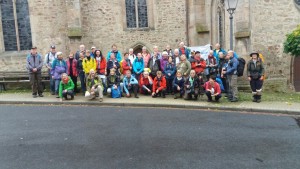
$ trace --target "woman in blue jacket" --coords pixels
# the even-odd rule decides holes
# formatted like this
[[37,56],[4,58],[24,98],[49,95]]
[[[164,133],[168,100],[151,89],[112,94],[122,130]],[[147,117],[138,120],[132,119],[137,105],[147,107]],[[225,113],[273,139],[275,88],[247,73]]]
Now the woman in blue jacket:
[[62,52],[58,52],[57,54],[57,58],[53,61],[52,66],[51,72],[52,78],[53,79],[55,80],[55,90],[56,98],[59,98],[59,94],[58,96],[59,90],[59,85],[61,80],[61,76],[62,74],[67,72],[67,65],[65,60],[63,60]]
[[143,54],[139,53],[138,52],[137,57],[134,61],[133,64],[133,72],[135,76],[135,77],[139,82],[140,76],[143,72],[144,68],[144,62],[142,56],[142,55]]
[[172,84],[175,76],[176,70],[176,66],[173,62],[173,60],[172,56],[169,56],[168,61],[169,62],[165,65],[163,73],[165,76],[167,84],[167,92],[168,94],[172,93],[173,95],[173,91]]

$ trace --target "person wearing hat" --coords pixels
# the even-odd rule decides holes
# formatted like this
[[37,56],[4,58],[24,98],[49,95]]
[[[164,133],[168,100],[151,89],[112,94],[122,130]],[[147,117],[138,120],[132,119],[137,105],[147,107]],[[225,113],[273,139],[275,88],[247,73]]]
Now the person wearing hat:
[[248,79],[250,82],[250,84],[253,96],[253,102],[257,102],[257,103],[261,102],[261,96],[263,83],[264,75],[265,69],[264,71],[264,66],[262,62],[258,57],[259,57],[259,53],[257,52],[252,52],[250,55],[251,59],[247,64],[247,73]]
[[55,93],[55,83],[53,79],[52,78],[51,74],[52,64],[53,62],[57,57],[56,47],[53,44],[52,46],[51,44],[49,53],[46,54],[44,58],[44,64],[48,70],[49,75],[50,87],[50,91],[53,96]]
[[30,82],[32,87],[32,95],[35,99],[36,98],[38,93],[39,97],[43,97],[43,89],[41,83],[41,71],[44,63],[41,55],[37,53],[37,47],[33,46],[31,49],[31,50],[30,54],[27,55],[26,60],[26,67],[28,71],[29,75]]
[[95,58],[96,52],[95,54],[96,50],[96,48],[97,47],[93,46],[91,48],[90,56],[93,58]]

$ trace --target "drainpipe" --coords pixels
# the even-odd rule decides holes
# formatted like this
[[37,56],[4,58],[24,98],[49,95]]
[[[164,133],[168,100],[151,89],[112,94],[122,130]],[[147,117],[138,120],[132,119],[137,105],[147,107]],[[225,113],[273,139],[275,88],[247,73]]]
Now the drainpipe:
[[189,5],[188,7],[189,2],[188,1],[190,0],[186,0],[186,36],[187,44],[185,45],[190,46],[190,42],[188,41],[190,41],[189,36],[189,18],[190,20],[189,13]]

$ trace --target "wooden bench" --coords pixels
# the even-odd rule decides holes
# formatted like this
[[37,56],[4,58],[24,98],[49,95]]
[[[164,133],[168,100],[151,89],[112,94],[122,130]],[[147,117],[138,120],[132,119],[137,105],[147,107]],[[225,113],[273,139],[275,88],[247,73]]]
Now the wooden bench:
[[[6,84],[16,83],[30,83],[29,78],[29,73],[26,71],[0,71],[0,91],[7,90]],[[45,89],[45,83],[48,82],[49,82],[49,77],[48,72],[42,72],[42,82],[41,82],[44,89]]]

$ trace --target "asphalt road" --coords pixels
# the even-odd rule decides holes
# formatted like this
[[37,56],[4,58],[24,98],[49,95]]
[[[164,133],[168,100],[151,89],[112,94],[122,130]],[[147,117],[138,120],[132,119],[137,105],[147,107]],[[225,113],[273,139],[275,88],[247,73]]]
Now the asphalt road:
[[206,112],[194,110],[125,108],[65,106],[22,106],[0,105],[0,169],[136,169],[173,169],[177,168],[196,169],[200,168],[207,169],[293,169],[300,168],[300,129],[293,118],[280,116],[214,112]]

